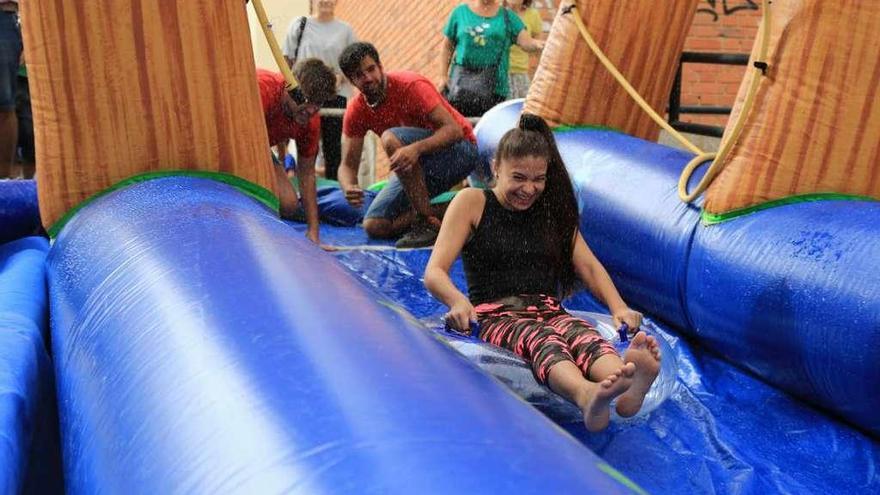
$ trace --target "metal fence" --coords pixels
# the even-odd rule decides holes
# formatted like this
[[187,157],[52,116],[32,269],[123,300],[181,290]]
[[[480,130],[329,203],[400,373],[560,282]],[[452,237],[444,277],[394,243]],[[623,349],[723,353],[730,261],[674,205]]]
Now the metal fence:
[[684,63],[691,63],[748,66],[749,54],[737,54],[698,52],[683,52],[680,61],[669,99],[668,122],[675,129],[684,132],[715,137],[721,137],[724,131],[723,127],[696,123],[680,122],[681,114],[728,115],[732,112],[730,107],[710,106],[681,106],[682,71]]

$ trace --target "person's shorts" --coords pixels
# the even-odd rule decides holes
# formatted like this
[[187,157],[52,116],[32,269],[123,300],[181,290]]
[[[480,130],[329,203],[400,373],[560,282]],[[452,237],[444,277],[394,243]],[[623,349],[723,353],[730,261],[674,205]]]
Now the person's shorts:
[[22,49],[22,41],[16,13],[0,12],[0,111],[14,111],[16,107],[16,87]]
[[[430,198],[434,197],[448,190],[453,186],[463,181],[473,170],[479,158],[476,145],[465,139],[462,139],[445,148],[420,157],[420,162]],[[394,219],[410,210],[411,204],[396,173],[389,177],[387,185],[380,191],[365,214],[365,218],[375,218]],[[398,127],[389,130],[405,145],[428,138],[434,133],[430,130],[410,127]]]

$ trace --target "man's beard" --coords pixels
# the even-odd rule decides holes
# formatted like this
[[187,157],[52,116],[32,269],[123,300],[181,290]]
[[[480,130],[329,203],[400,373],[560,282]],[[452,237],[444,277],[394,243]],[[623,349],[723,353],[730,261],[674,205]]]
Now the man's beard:
[[383,74],[383,78],[373,91],[369,91],[365,90],[364,93],[368,104],[372,106],[378,105],[380,103],[384,100],[386,92],[387,79]]

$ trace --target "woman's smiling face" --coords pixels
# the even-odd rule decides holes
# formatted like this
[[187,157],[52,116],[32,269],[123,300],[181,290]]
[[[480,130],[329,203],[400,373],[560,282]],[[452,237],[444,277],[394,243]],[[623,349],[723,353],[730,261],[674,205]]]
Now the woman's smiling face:
[[547,158],[531,155],[521,157],[501,159],[500,164],[496,162],[496,184],[494,190],[504,206],[511,210],[524,211],[531,207],[543,192],[546,184],[547,170],[548,165]]

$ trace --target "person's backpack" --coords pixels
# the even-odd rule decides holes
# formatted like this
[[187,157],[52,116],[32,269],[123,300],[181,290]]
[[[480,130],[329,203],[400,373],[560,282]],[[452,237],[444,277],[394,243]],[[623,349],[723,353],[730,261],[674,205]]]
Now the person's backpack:
[[297,61],[300,48],[304,32],[305,27],[308,19],[307,16],[303,16],[300,20],[299,27],[299,33],[297,37],[297,41],[292,60],[292,65],[295,65]]

